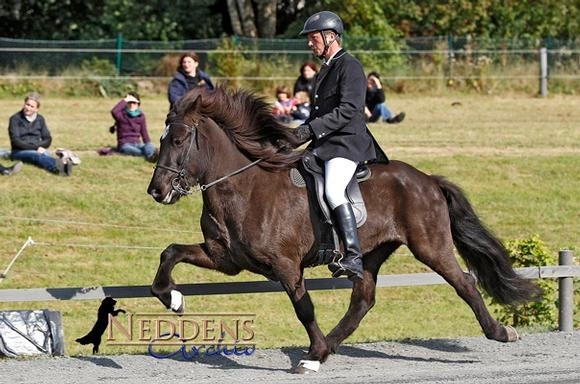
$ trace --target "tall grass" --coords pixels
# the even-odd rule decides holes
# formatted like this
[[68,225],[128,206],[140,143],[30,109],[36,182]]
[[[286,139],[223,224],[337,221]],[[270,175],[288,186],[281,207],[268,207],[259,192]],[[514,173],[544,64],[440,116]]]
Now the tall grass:
[[[4,269],[29,235],[37,243],[22,253],[0,288],[72,287],[106,285],[149,285],[157,268],[160,251],[172,242],[194,243],[203,241],[198,224],[201,207],[201,195],[193,195],[172,206],[158,205],[146,193],[153,166],[141,159],[119,156],[98,156],[95,150],[115,143],[107,128],[111,125],[110,108],[116,103],[115,99],[63,98],[46,97],[41,109],[54,136],[52,148],[67,147],[77,152],[83,161],[70,178],[57,177],[27,165],[19,175],[1,178],[0,189],[2,250],[0,254],[0,270]],[[578,97],[562,96],[547,98],[472,96],[442,97],[419,97],[415,96],[392,97],[388,102],[392,110],[406,110],[408,118],[400,125],[373,124],[370,128],[390,157],[406,161],[426,172],[444,175],[464,188],[482,219],[503,239],[513,239],[538,234],[552,253],[566,247],[578,251],[580,141]],[[442,337],[480,335],[481,331],[472,313],[448,285],[417,288],[387,288],[378,290],[376,306],[348,342],[418,337]],[[308,340],[284,293],[222,295],[187,298],[188,310],[202,312],[256,312],[256,338],[259,348],[307,344]],[[63,313],[67,352],[71,354],[88,353],[90,348],[77,345],[73,340],[90,329],[99,303],[94,300],[12,303],[0,303],[0,310],[49,308]],[[311,292],[322,329],[328,332],[348,307],[349,290]],[[231,277],[181,264],[174,272],[178,283],[253,280],[262,278],[248,273]],[[152,137],[158,138],[163,130],[168,104],[164,97],[144,97],[143,104]],[[401,249],[382,269],[381,273],[406,273],[426,271],[425,267],[414,260],[406,249]],[[164,312],[163,308],[155,298],[119,300],[119,306],[133,312]],[[0,118],[6,125],[10,115],[20,109],[23,100],[0,100]],[[329,277],[325,267],[307,270],[307,277]],[[104,353],[127,352],[126,348],[105,345],[101,348]],[[9,148],[6,130],[0,137],[0,148]],[[580,321],[578,310],[574,320]]]

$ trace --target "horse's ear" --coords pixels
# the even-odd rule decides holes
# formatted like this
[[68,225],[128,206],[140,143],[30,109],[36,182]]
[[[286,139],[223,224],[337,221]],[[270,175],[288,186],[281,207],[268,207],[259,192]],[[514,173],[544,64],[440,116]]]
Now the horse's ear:
[[196,112],[200,110],[202,105],[202,98],[201,94],[197,94],[193,99],[190,106],[190,111],[192,112]]

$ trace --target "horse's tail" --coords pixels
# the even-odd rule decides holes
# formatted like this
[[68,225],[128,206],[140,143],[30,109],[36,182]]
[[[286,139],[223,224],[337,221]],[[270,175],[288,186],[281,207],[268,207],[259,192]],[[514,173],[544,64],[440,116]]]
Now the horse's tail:
[[539,298],[542,292],[540,288],[529,280],[524,279],[517,275],[512,266],[507,251],[503,245],[485,226],[479,219],[470,203],[461,189],[456,185],[440,176],[432,176],[439,186],[447,202],[450,218],[453,241],[457,250],[466,263],[469,269],[475,274],[481,287],[498,302],[502,304],[508,304],[529,301]]

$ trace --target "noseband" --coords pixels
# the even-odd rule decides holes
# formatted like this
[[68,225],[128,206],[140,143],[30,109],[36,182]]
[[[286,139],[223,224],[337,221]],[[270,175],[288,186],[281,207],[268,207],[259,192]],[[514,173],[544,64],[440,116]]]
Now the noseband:
[[[180,164],[181,164],[181,169],[177,169],[172,167],[161,164],[157,164],[155,168],[160,168],[175,173],[176,175],[171,182],[172,189],[182,195],[189,195],[194,192],[187,181],[186,176],[187,172],[185,167],[189,159],[190,153],[195,141],[196,150],[199,150],[199,144],[197,140],[197,128],[200,124],[198,122],[194,122],[192,127],[182,122],[178,123],[167,124],[165,135],[172,125],[183,125],[191,132],[189,145],[186,152],[182,153]],[[244,171],[262,161],[262,159],[258,159],[241,168],[210,183],[202,185],[200,185],[199,190],[204,191],[210,187],[228,178]],[[184,186],[182,188],[182,181]]]

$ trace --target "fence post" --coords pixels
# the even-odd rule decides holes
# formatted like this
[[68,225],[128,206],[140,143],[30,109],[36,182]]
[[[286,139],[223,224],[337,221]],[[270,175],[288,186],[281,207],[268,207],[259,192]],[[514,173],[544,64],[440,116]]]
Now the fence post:
[[[561,277],[559,280],[559,304],[558,308],[559,314],[559,331],[566,332],[571,332],[573,329],[573,302],[574,296],[573,281],[573,277]],[[573,265],[573,252],[570,250],[559,250],[559,266],[569,266]]]
[[543,97],[547,97],[548,93],[548,61],[547,48],[543,46],[540,50],[540,95]]
[[122,33],[118,33],[116,44],[116,67],[117,75],[120,75],[121,73],[122,50],[123,42]]

